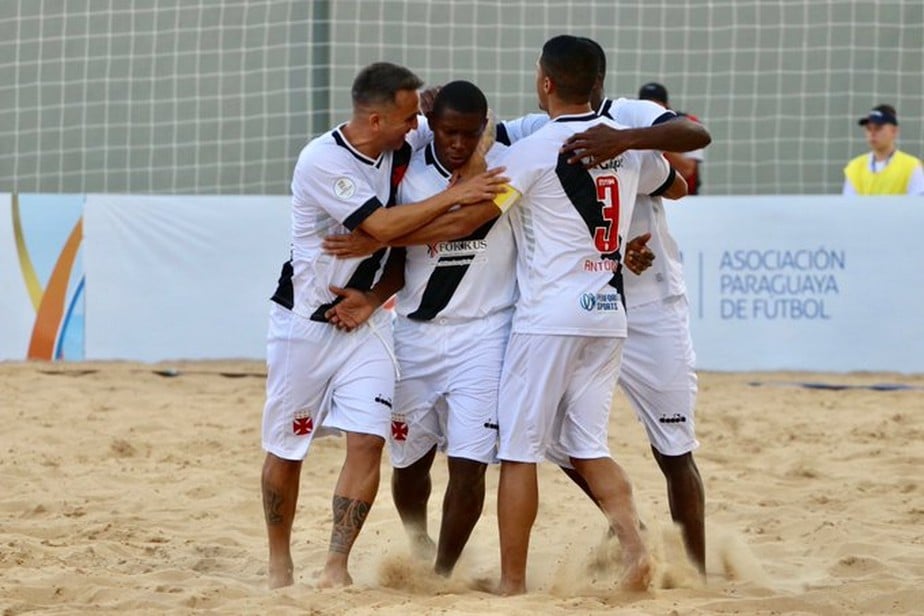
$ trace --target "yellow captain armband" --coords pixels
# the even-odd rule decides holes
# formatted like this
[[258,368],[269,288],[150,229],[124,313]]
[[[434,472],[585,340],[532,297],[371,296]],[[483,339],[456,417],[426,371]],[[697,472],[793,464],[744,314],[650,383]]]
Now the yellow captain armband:
[[503,187],[503,191],[495,196],[493,200],[494,204],[498,207],[502,214],[509,210],[519,199],[521,197],[521,193],[507,183]]

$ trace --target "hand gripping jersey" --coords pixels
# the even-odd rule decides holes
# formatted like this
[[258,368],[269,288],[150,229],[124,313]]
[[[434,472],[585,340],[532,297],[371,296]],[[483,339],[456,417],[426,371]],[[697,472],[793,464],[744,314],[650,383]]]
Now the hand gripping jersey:
[[322,241],[325,236],[351,232],[380,207],[394,205],[398,187],[414,150],[424,146],[432,134],[421,117],[419,129],[409,132],[402,147],[397,150],[385,152],[373,159],[356,150],[346,139],[340,126],[312,140],[301,152],[295,167],[292,183],[292,234],[291,259],[283,265],[277,289],[272,300],[299,315],[317,321],[326,321],[323,313],[337,301],[329,289],[330,285],[367,290],[378,280],[387,255],[385,247],[367,258],[339,259],[322,252]]
[[520,333],[625,337],[626,321],[621,272],[621,252],[626,239],[636,193],[657,193],[673,182],[673,172],[660,153],[630,151],[589,170],[567,163],[568,155],[560,154],[561,145],[570,136],[601,123],[617,128],[624,128],[610,119],[590,114],[561,116],[548,123],[532,135],[512,144],[501,162],[507,169],[511,187],[521,195],[510,214],[517,246],[517,279],[520,294],[514,317],[513,331]]
[[[408,247],[405,271],[405,286],[397,294],[397,312],[413,320],[428,321],[438,318],[459,321],[481,318],[510,308],[514,305],[516,291],[515,274],[515,248],[508,217],[502,216],[488,222],[467,237],[428,245]],[[452,173],[438,161],[432,142],[414,154],[399,189],[398,203],[412,203],[422,201],[447,188]],[[496,143],[487,156],[488,168],[494,167],[506,148]]]

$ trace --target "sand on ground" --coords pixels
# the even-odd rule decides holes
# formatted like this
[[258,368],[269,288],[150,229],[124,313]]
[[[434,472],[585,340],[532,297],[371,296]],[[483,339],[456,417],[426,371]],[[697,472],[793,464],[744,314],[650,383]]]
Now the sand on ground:
[[[619,590],[618,549],[606,542],[604,518],[554,466],[540,468],[540,510],[533,533],[529,569],[530,594],[513,598],[496,597],[480,589],[499,572],[496,521],[497,468],[489,469],[486,510],[452,580],[437,579],[409,559],[404,535],[389,493],[387,457],[383,460],[382,489],[352,556],[353,588],[320,591],[313,588],[314,575],[324,560],[329,535],[331,491],[342,460],[344,440],[332,437],[315,442],[304,467],[293,542],[297,584],[274,591],[266,590],[266,548],[259,482],[262,459],[260,430],[265,368],[260,362],[89,363],[0,363],[0,613],[265,614],[671,614],[924,614],[924,375],[874,374],[702,373],[697,421],[702,448],[695,454],[707,489],[708,581],[702,584],[684,558],[678,532],[670,523],[663,480],[649,452],[644,434],[621,394],[616,396],[610,427],[612,453],[630,473],[652,550],[657,556],[656,582],[649,593],[633,594]],[[446,475],[444,458],[436,459],[430,524],[436,530]],[[799,388],[798,381],[850,385],[840,390]],[[907,390],[884,391],[862,387],[883,383],[907,385]],[[176,377],[156,372],[177,369]]]

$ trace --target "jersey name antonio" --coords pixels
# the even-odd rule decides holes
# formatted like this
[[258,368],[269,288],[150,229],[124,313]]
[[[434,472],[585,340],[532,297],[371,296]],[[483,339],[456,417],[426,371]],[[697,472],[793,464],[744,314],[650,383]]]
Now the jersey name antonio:
[[[436,318],[458,320],[476,319],[513,307],[515,300],[515,247],[508,217],[503,215],[486,223],[467,237],[420,246],[408,246],[405,273],[405,286],[397,294],[397,313],[414,320],[428,321]],[[414,203],[426,199],[447,188],[452,173],[439,162],[432,142],[414,154],[398,191],[398,203]],[[494,167],[506,148],[496,143],[487,154],[488,168]]]
[[621,257],[637,192],[647,194],[662,191],[673,181],[673,172],[662,155],[651,151],[628,151],[589,170],[580,165],[567,164],[568,155],[560,154],[561,145],[570,136],[599,124],[606,124],[614,128],[625,127],[595,113],[559,116],[531,135],[513,144],[502,161],[511,185],[521,196],[509,212],[517,247],[517,280],[520,294],[514,316],[513,331],[520,333],[624,337],[627,330],[621,271]]
[[395,201],[397,190],[414,150],[424,145],[432,135],[421,118],[421,126],[408,134],[402,147],[397,150],[384,152],[374,159],[356,150],[346,139],[341,126],[314,139],[301,151],[293,173],[291,221],[292,228],[291,259],[283,265],[277,289],[272,300],[301,316],[317,321],[326,321],[324,313],[337,299],[329,290],[330,285],[367,290],[378,280],[387,255],[385,247],[369,257],[339,259],[323,252],[322,243],[324,236],[351,232],[378,208],[392,206]]

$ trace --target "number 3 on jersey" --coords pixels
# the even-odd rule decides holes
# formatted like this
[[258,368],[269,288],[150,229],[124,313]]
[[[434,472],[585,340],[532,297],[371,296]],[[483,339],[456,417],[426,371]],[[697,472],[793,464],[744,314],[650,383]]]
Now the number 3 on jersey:
[[616,177],[612,175],[596,177],[596,188],[598,201],[602,206],[601,214],[606,225],[598,226],[594,229],[594,240],[597,251],[602,254],[607,254],[615,252],[619,249],[619,214],[620,206],[619,199],[618,182]]

